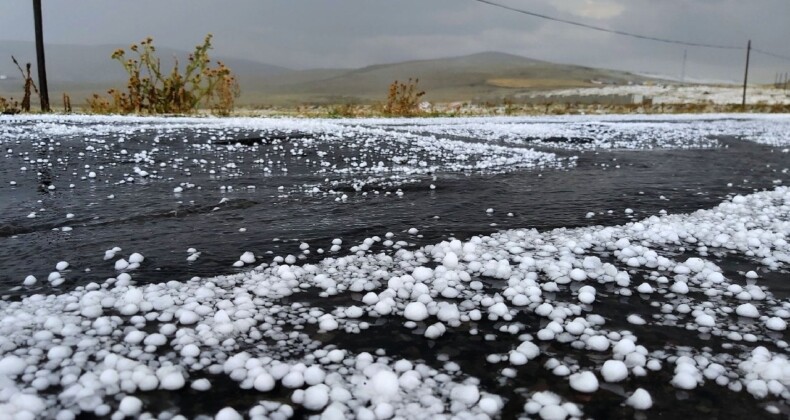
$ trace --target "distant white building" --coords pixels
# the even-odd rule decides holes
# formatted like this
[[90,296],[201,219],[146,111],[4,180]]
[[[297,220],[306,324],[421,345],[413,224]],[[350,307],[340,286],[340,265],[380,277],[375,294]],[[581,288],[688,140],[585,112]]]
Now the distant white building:
[[8,76],[4,74],[0,74],[0,80],[5,80],[9,77]]

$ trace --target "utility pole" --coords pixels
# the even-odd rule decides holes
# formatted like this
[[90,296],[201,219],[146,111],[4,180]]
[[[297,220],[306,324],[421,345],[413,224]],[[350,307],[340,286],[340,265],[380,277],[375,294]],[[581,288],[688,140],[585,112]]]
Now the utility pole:
[[751,46],[751,40],[749,40],[747,44],[747,49],[746,62],[744,79],[743,90],[742,103],[742,107],[745,111],[746,99],[746,95],[748,76],[749,63]]
[[50,111],[46,71],[43,36],[42,13],[41,0],[33,0],[34,19],[36,43],[37,65],[39,83],[38,85],[40,94],[41,108],[42,112],[48,112]]
[[681,83],[684,83],[685,81],[686,67],[687,51],[688,50],[684,49],[683,59],[682,66],[681,79]]

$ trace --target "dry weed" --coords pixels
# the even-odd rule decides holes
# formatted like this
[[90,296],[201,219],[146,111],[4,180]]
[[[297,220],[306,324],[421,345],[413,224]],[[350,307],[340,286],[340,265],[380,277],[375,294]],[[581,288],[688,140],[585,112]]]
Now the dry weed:
[[101,113],[116,113],[181,114],[195,112],[201,105],[220,115],[229,115],[233,109],[240,90],[235,77],[229,68],[219,61],[212,67],[208,52],[211,48],[212,34],[205,36],[203,44],[196,46],[194,52],[190,54],[183,74],[180,70],[177,59],[168,75],[163,72],[160,59],[156,55],[156,50],[150,37],[137,44],[129,46],[134,57],[127,58],[125,49],[117,49],[110,57],[122,64],[129,77],[125,92],[114,89],[108,91],[108,98],[95,94],[87,101],[90,112]]
[[420,99],[426,92],[418,90],[419,79],[411,79],[410,77],[406,83],[395,81],[389,86],[387,100],[382,110],[383,114],[390,116],[408,117],[420,114],[419,103]]

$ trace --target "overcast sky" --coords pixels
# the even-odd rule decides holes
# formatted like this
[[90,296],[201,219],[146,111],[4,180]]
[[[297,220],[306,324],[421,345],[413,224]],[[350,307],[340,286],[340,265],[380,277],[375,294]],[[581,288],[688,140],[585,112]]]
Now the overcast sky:
[[[44,0],[45,42],[69,44],[127,44],[151,35],[158,45],[190,50],[208,31],[215,35],[215,55],[241,57],[294,68],[334,67],[357,67],[371,64],[462,55],[485,51],[501,51],[549,61],[679,76],[685,47],[643,41],[533,18],[470,0],[122,0]],[[495,0],[508,5],[604,27],[696,42],[745,46],[749,37],[758,48],[790,57],[790,0]],[[742,79],[745,51],[709,50],[689,47],[686,74],[693,79]],[[34,40],[31,1],[0,0],[0,40]],[[776,72],[790,72],[790,62],[754,53],[752,62],[754,78],[772,82]]]

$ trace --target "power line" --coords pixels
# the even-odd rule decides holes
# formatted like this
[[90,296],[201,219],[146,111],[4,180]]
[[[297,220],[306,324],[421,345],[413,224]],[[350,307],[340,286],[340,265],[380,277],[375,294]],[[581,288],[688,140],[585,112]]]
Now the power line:
[[786,56],[769,52],[761,50],[756,48],[752,48],[752,52],[753,51],[769,56],[790,61],[790,56]]
[[[558,18],[539,13],[513,7],[486,0],[473,0],[481,3],[527,15],[535,17],[585,28],[603,32],[611,33],[640,39],[695,47],[721,49],[736,50],[743,50],[746,48],[739,46],[701,43],[655,37],[618,30],[610,29],[592,25],[581,22]],[[774,55],[774,54],[761,51],[763,54]]]

